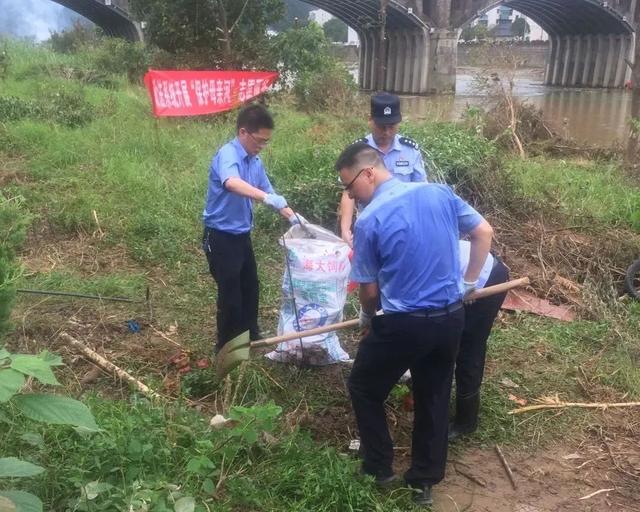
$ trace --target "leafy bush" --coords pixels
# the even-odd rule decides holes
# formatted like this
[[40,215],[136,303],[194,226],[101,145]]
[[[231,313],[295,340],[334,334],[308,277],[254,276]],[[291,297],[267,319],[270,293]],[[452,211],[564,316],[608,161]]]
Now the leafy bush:
[[430,159],[444,173],[444,177],[448,183],[457,184],[470,178],[474,170],[488,166],[496,154],[496,148],[490,141],[460,126],[450,123],[425,124],[418,127],[409,127],[405,132],[415,138],[428,157],[426,165]]
[[20,268],[16,258],[16,253],[20,248],[25,238],[27,228],[30,223],[30,218],[24,210],[21,197],[8,198],[0,194],[0,338],[8,330],[10,313],[15,299],[15,284],[20,272]]
[[93,56],[93,63],[96,69],[109,73],[118,74],[126,74],[130,83],[141,83],[143,77],[149,66],[151,59],[151,54],[144,44],[139,42],[134,43],[118,38],[107,38],[102,41]]
[[300,108],[309,111],[339,111],[343,112],[352,106],[357,92],[357,88],[353,78],[343,64],[336,62],[328,62],[321,71],[305,71],[299,75],[294,87],[294,91]]
[[[16,411],[29,420],[52,425],[70,425],[82,428],[86,431],[97,431],[98,427],[89,409],[79,401],[64,396],[39,393],[24,393],[20,391],[27,385],[27,379],[34,379],[44,385],[60,385],[51,368],[62,365],[61,358],[45,351],[38,356],[23,354],[13,354],[0,347],[0,405],[0,421],[12,424],[17,416]],[[43,510],[42,503],[38,497],[28,492],[15,490],[0,491],[0,509],[4,511],[19,510],[38,512]],[[15,457],[1,457],[0,462],[0,478],[22,478],[35,476],[45,472],[43,467]],[[40,435],[37,441],[43,443],[43,439]],[[7,402],[11,407],[6,406]]]
[[74,53],[79,51],[89,44],[95,43],[99,37],[98,32],[92,27],[77,20],[70,29],[60,32],[53,32],[48,41],[49,44],[54,51],[60,53]]
[[15,121],[27,118],[38,118],[42,116],[42,109],[40,105],[33,101],[20,98],[13,96],[0,96],[0,121]]
[[70,86],[51,91],[43,99],[43,105],[42,109],[45,113],[47,117],[55,122],[71,127],[77,127],[82,126],[93,120],[95,114],[92,106],[88,102],[85,97],[84,90],[78,87],[72,87]]
[[50,121],[72,127],[82,126],[94,119],[94,108],[86,101],[83,89],[70,86],[49,91],[38,101],[28,100],[12,96],[0,96],[0,121],[16,121],[27,119]]
[[322,72],[335,62],[329,52],[329,42],[326,38],[322,29],[318,24],[312,22],[304,26],[292,28],[274,37],[271,43],[274,60],[281,75],[280,84],[286,89],[293,87],[297,80],[305,74],[313,74]]

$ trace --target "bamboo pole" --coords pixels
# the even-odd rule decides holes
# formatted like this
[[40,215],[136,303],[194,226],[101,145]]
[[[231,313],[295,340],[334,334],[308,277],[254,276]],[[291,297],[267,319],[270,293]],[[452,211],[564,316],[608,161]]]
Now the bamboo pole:
[[549,403],[527,406],[509,411],[509,414],[518,414],[535,410],[552,409],[557,409],[573,407],[580,408],[590,408],[605,409],[615,407],[640,407],[640,402],[607,403],[585,403],[559,402]]
[[71,336],[65,332],[61,332],[60,337],[67,341],[70,345],[94,363],[108,372],[112,372],[120,378],[132,384],[138,391],[151,398],[161,398],[161,396],[143,383],[125,371],[109,361],[102,356]]

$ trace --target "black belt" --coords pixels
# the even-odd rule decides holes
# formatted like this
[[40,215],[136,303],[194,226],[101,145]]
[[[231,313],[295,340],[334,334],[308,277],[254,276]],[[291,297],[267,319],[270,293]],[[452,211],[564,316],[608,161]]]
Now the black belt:
[[448,305],[443,308],[435,309],[426,309],[418,310],[406,313],[408,315],[413,317],[428,318],[432,318],[444,316],[459,310],[463,307],[463,301],[459,301]]

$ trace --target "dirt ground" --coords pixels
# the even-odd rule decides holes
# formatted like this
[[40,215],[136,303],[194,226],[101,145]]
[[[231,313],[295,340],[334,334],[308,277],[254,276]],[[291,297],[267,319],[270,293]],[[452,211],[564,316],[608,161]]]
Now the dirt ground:
[[[451,450],[445,480],[434,489],[434,512],[472,512],[640,511],[640,415],[635,411],[608,411],[578,439],[563,440],[539,450],[529,451],[504,447],[503,451],[513,471],[517,488],[513,488],[493,447],[455,447]],[[164,395],[174,395],[178,392],[180,365],[175,363],[175,356],[189,344],[189,335],[176,325],[161,326],[140,320],[141,332],[131,333],[125,323],[132,313],[129,307],[115,304],[73,304],[53,299],[37,299],[17,307],[15,321],[18,327],[12,338],[13,348],[33,352],[46,348],[62,354],[68,366],[63,369],[64,379],[76,396],[87,390],[98,390],[113,398],[129,393],[126,386],[94,369],[93,365],[64,345],[57,335],[62,331],[68,332],[111,360],[138,375],[152,376]],[[350,368],[344,364],[306,372],[296,392],[304,399],[306,390],[315,387],[336,390],[324,408],[316,406],[301,419],[295,417],[300,411],[288,411],[286,420],[310,430],[315,438],[347,453],[350,440],[358,437],[344,384]],[[44,271],[73,265],[85,275],[112,271],[116,262],[126,262],[123,248],[115,247],[110,254],[99,254],[85,239],[73,242],[32,240],[22,258],[29,271]],[[395,470],[400,475],[409,465],[409,437],[411,429],[411,413],[390,405],[388,413],[397,448]],[[214,397],[198,402],[198,408],[207,414],[218,409]],[[355,355],[356,343],[353,338],[345,343],[349,352]],[[265,362],[265,368],[278,378],[278,370]]]

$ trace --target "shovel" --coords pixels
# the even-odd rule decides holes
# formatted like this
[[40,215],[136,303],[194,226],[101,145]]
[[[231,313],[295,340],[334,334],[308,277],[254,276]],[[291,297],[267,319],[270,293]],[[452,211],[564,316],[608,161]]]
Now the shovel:
[[[360,319],[354,319],[299,332],[294,332],[251,342],[248,330],[227,342],[218,353],[216,357],[216,375],[221,379],[241,363],[250,359],[250,349],[269,346],[288,341],[358,326]],[[511,289],[528,285],[530,281],[528,277],[514,280],[477,290],[468,299],[477,300],[493,295],[505,292]]]

